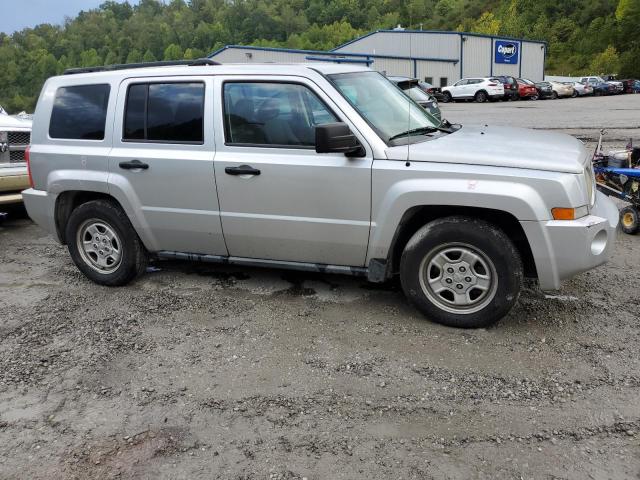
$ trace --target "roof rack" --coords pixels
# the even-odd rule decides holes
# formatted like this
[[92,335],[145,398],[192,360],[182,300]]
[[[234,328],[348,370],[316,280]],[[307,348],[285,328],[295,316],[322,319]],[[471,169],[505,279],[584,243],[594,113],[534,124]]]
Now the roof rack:
[[103,66],[87,67],[83,67],[67,69],[63,72],[63,75],[71,75],[76,74],[119,70],[130,69],[154,67],[173,66],[194,66],[215,65],[219,65],[221,64],[209,58],[200,58],[193,60],[161,61],[124,64],[118,64]]

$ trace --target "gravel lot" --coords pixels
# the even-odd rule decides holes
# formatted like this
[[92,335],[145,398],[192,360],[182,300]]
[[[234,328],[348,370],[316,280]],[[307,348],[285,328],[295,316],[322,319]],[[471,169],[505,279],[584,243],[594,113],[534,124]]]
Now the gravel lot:
[[[429,323],[407,305],[397,285],[372,286],[353,278],[172,262],[155,262],[148,274],[128,288],[103,288],[89,282],[73,266],[65,250],[27,219],[16,217],[0,229],[0,479],[102,478],[241,479],[609,479],[640,478],[640,323],[638,317],[640,238],[620,235],[611,263],[576,278],[551,296],[527,288],[514,311],[495,328],[463,332]],[[490,104],[459,103],[442,106],[446,117],[456,122],[505,124],[564,130],[593,141],[600,127],[611,128],[611,147],[632,135],[640,143],[639,96]]]

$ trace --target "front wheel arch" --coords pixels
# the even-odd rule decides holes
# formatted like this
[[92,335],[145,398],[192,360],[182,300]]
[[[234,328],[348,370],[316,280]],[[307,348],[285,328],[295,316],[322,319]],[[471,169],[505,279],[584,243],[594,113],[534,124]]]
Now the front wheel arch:
[[534,257],[527,237],[520,223],[514,215],[508,212],[488,208],[474,207],[465,207],[446,205],[419,205],[408,209],[403,215],[396,228],[386,258],[372,260],[376,266],[377,278],[372,280],[379,281],[393,277],[399,273],[400,259],[405,246],[413,235],[426,224],[437,219],[450,216],[463,216],[486,221],[501,229],[507,235],[517,248],[523,263],[525,277],[537,279],[538,275]]

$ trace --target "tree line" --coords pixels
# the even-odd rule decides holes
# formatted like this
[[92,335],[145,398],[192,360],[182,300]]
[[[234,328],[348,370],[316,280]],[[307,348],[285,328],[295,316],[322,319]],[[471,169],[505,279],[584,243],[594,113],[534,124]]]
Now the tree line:
[[200,58],[227,44],[239,44],[324,50],[333,48],[371,30],[396,27],[468,31],[549,41],[547,72],[568,75],[617,73],[622,77],[640,77],[640,0],[188,0],[172,0],[164,3],[157,0],[142,0],[136,5],[107,0],[99,8],[83,12],[59,25],[44,24],[9,34],[0,33],[0,104],[12,112],[23,110],[32,111],[44,80],[69,68],[148,61]]

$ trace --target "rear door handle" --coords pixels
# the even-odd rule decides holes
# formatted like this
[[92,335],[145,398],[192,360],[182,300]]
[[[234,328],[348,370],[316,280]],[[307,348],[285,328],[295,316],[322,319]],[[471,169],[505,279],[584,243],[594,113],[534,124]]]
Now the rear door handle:
[[243,165],[236,167],[225,167],[225,173],[231,175],[258,175],[262,174],[260,170],[247,165]]
[[124,162],[120,162],[119,165],[120,168],[129,170],[134,169],[140,169],[145,170],[149,168],[149,165],[138,160],[131,160],[133,161]]

